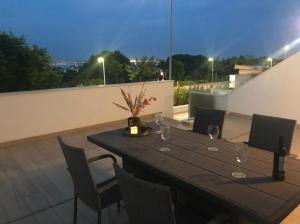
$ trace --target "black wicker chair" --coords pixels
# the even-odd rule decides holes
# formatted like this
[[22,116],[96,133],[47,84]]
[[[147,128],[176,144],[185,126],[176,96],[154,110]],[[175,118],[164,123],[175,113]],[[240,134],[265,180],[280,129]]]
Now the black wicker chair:
[[287,153],[290,154],[291,145],[296,122],[295,120],[288,119],[275,117],[253,114],[252,122],[248,144],[249,146],[273,152],[277,149],[278,145],[278,140],[280,136],[284,136],[284,145],[287,149]]
[[166,186],[157,185],[137,178],[129,174],[114,163],[114,168],[126,209],[130,224],[175,224],[186,223],[190,224],[195,223],[199,224],[204,223],[212,223],[216,224],[221,223],[229,219],[229,215],[225,213],[221,213],[209,222],[202,217],[197,213],[193,213],[191,209],[185,210],[182,209],[175,213],[171,195],[170,188]]
[[209,108],[197,107],[195,116],[194,121],[193,128],[193,132],[196,132],[202,134],[207,135],[207,132],[208,126],[213,124],[219,126],[219,134],[218,138],[221,138],[222,136],[222,132],[224,121],[225,114],[226,112],[222,110],[210,109]]
[[101,209],[106,207],[112,204],[118,202],[118,209],[120,205],[121,196],[117,182],[116,178],[114,177],[96,185],[91,174],[88,164],[92,162],[97,161],[101,159],[109,158],[113,160],[113,163],[117,161],[115,157],[109,154],[103,154],[87,160],[84,149],[70,146],[64,143],[61,137],[57,137],[59,142],[65,158],[67,164],[67,168],[71,175],[73,181],[74,187],[74,224],[78,223],[77,222],[77,200],[78,198],[88,206],[92,209],[97,212],[98,216],[98,224],[102,223],[101,222]]

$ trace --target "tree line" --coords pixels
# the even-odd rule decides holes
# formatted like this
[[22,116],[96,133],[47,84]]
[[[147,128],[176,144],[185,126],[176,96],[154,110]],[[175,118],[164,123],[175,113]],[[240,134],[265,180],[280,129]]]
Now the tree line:
[[[168,69],[169,59],[160,59],[153,57],[148,57],[136,58],[134,63],[130,62],[130,59],[119,51],[104,51],[90,56],[87,62],[81,66],[78,70],[71,70],[63,71],[57,68],[50,66],[52,59],[47,50],[36,45],[29,45],[23,36],[17,37],[11,33],[0,32],[0,92],[5,92],[69,87],[103,84],[103,73],[102,64],[97,62],[99,57],[105,58],[105,63],[106,83],[111,84],[133,82],[156,81],[160,73],[164,71],[165,79],[168,79]],[[207,57],[203,55],[176,54],[172,56],[173,61],[172,66],[172,77],[175,81],[186,80],[202,80],[204,83],[210,81],[211,67]],[[234,73],[234,64],[257,65],[266,65],[265,57],[240,56],[223,59],[215,59],[214,64],[214,75],[217,80],[228,80],[228,75]]]

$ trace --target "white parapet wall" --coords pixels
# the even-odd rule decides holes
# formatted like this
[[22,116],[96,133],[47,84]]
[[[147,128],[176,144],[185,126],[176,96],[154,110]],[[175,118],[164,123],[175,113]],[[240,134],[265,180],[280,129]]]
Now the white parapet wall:
[[174,106],[173,108],[173,114],[186,113],[188,113],[189,104],[187,104],[185,105]]
[[300,99],[299,101],[300,93],[300,52],[299,52],[259,75],[240,87],[236,89],[227,95],[228,111],[252,116],[254,113],[280,117],[289,118],[297,120],[298,124],[300,123]]
[[[129,84],[122,84],[101,86],[85,87],[67,88],[47,90],[6,93],[0,94],[0,143],[23,139],[85,127],[125,119],[130,117],[130,113],[115,106],[112,101],[123,105],[125,104],[119,88],[123,88],[127,92],[130,88],[131,96],[135,96],[141,89],[143,83],[133,83]],[[150,106],[146,107],[142,115],[146,115],[161,112],[167,117],[173,117],[173,81],[164,81],[160,82],[145,82],[146,96],[154,96],[158,99]]]

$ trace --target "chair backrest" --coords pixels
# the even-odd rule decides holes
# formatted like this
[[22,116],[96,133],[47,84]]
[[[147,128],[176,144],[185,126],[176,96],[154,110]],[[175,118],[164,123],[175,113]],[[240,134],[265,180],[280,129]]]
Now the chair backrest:
[[168,187],[158,185],[146,182],[130,175],[122,169],[115,163],[114,168],[121,192],[125,205],[129,220],[129,223],[134,224],[175,224],[174,214],[170,191]]
[[278,140],[280,136],[284,136],[284,146],[286,147],[288,155],[290,152],[291,144],[296,123],[296,121],[294,120],[275,117],[266,116],[262,115],[254,114],[252,120],[251,128],[250,133],[248,144],[249,146],[258,148],[272,152],[278,148]]
[[68,170],[70,173],[73,181],[74,187],[74,192],[80,200],[81,200],[88,206],[96,211],[100,211],[101,207],[100,201],[97,194],[96,187],[93,180],[87,161],[84,149],[71,146],[64,143],[60,136],[58,140],[62,150],[65,159],[67,164]]
[[211,109],[209,108],[197,107],[195,116],[194,121],[193,128],[193,132],[196,132],[202,134],[207,135],[207,130],[209,125],[218,125],[219,127],[219,134],[218,138],[221,138],[222,136],[223,125],[224,123],[225,111],[221,110]]

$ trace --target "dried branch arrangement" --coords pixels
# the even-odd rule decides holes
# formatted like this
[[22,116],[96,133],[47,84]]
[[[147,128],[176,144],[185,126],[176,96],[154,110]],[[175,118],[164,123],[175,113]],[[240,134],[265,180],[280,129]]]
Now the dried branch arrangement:
[[152,102],[158,100],[154,97],[149,97],[148,99],[145,95],[146,91],[143,84],[141,91],[135,97],[133,101],[130,92],[130,90],[126,93],[122,88],[120,89],[123,97],[127,105],[127,107],[114,102],[112,103],[114,104],[120,108],[127,111],[130,111],[132,115],[132,117],[137,117],[143,110],[146,106],[151,105]]

